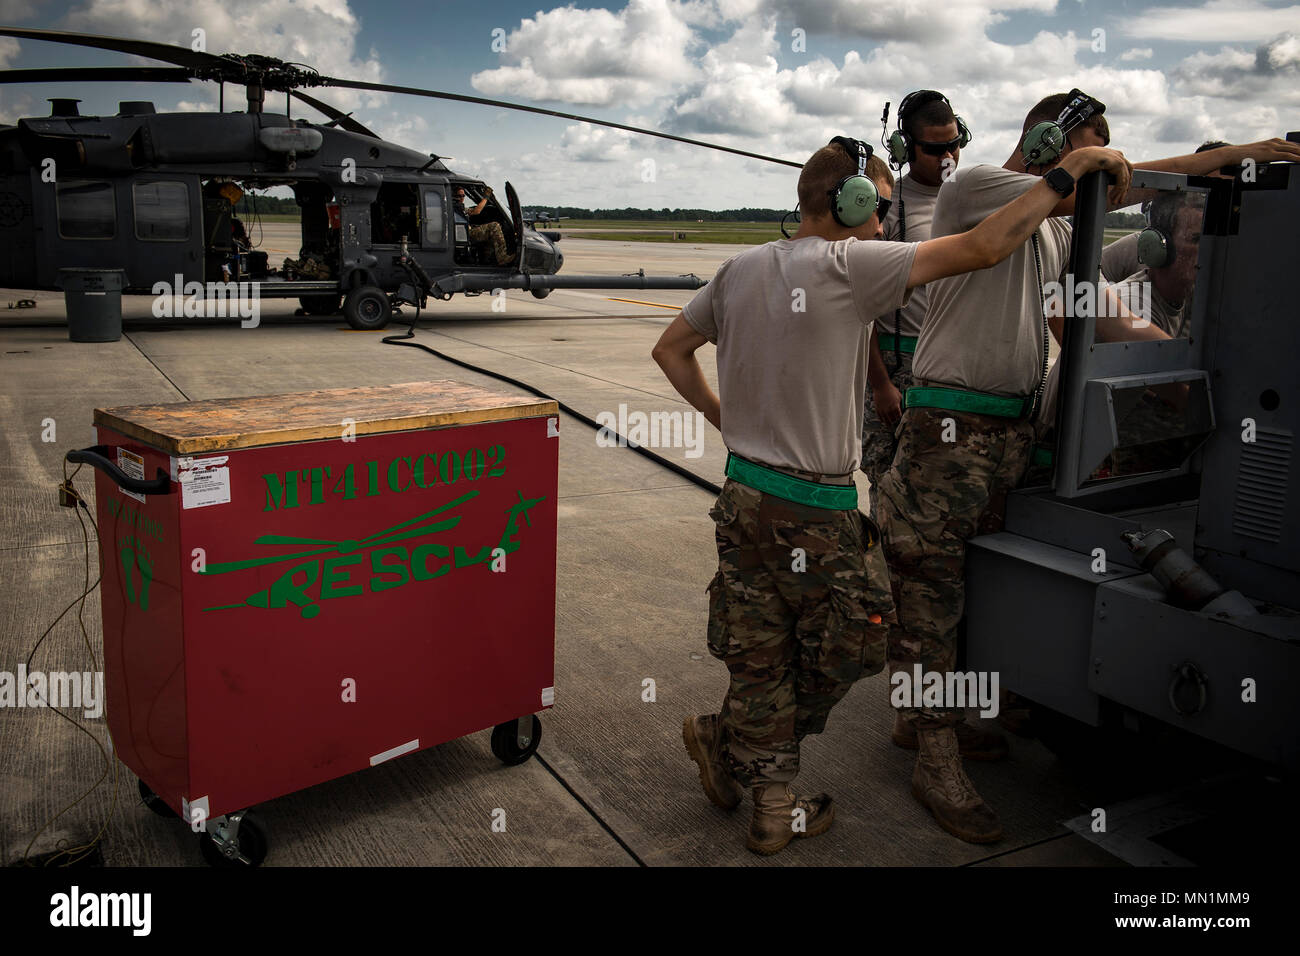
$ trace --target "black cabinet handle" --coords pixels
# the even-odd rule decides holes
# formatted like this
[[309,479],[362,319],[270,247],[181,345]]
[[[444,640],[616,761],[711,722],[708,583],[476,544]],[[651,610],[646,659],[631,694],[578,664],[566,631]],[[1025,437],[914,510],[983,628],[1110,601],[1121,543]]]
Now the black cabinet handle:
[[139,494],[154,495],[170,493],[171,480],[167,472],[161,468],[157,469],[157,477],[153,480],[143,480],[126,475],[108,458],[109,446],[99,445],[84,449],[69,451],[65,457],[68,462],[88,464],[102,471],[114,480],[120,487]]

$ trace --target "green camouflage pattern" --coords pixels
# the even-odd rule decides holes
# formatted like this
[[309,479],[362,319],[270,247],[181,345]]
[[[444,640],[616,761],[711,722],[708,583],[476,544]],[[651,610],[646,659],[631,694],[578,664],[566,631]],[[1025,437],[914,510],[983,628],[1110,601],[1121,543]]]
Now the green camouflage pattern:
[[470,239],[474,242],[490,246],[498,264],[507,264],[510,259],[501,225],[497,221],[483,224],[469,226],[468,232]]
[[[1028,466],[1035,432],[1030,421],[927,408],[906,409],[899,431],[899,448],[892,467],[880,480],[877,518],[885,543],[898,618],[889,640],[889,672],[910,672],[917,662],[927,671],[949,673],[957,667],[957,629],[964,610],[964,562],[967,539],[1003,529],[1007,494],[1020,484]],[[957,711],[932,708],[903,708],[899,715],[919,730],[954,726],[963,716]],[[945,429],[945,420],[952,419],[952,428]],[[943,441],[946,429],[953,441]]]
[[[766,494],[729,479],[709,514],[715,522],[720,567],[709,586],[710,608],[707,641],[710,653],[728,666],[731,681],[722,708],[727,768],[743,787],[792,782],[799,769],[799,740],[822,731],[831,710],[858,679],[883,669],[893,606],[879,533],[871,519],[858,512],[814,508]],[[796,549],[803,549],[802,565]]]
[[[877,486],[881,478],[891,468],[898,445],[895,428],[890,428],[881,421],[876,411],[872,389],[869,381],[866,388],[863,432],[861,469],[871,481],[868,492],[869,508],[868,514],[878,515]],[[894,351],[882,351],[882,356],[894,386],[903,392],[914,383],[912,372],[913,354],[904,352],[898,353],[899,363],[896,367]]]

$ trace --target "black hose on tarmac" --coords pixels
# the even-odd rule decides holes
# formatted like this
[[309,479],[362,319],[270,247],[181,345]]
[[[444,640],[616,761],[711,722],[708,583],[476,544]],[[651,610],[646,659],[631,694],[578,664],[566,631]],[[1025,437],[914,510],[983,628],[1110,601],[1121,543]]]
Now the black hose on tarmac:
[[630,441],[614,430],[602,425],[563,402],[517,379],[457,359],[421,343],[409,340],[414,338],[415,324],[419,318],[420,310],[417,305],[415,315],[404,335],[385,336],[381,341],[385,344],[419,348],[442,360],[512,385],[540,398],[556,402],[560,410],[597,430],[606,429],[618,438],[621,444],[667,469],[687,479],[696,485],[716,495],[721,493],[721,486],[708,481],[682,466]]

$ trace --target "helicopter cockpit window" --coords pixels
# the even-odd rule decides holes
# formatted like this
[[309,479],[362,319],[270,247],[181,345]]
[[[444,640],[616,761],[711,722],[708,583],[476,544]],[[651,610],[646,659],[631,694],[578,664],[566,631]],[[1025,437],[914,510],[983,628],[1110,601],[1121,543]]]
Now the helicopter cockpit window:
[[133,188],[133,200],[136,237],[143,240],[166,241],[187,240],[190,235],[190,205],[188,188],[184,182],[150,182],[135,184]]
[[56,199],[60,237],[75,239],[108,239],[115,237],[115,205],[113,184],[105,181],[63,180],[57,184]]
[[445,226],[443,216],[443,198],[440,190],[430,188],[425,190],[424,199],[424,232],[423,243],[427,246],[436,246],[445,244]]

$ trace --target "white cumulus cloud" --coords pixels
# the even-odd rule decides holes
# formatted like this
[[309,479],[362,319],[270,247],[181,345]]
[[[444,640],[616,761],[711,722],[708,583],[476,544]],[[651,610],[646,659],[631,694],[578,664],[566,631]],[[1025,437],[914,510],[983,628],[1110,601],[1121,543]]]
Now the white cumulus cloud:
[[691,23],[700,23],[706,11],[697,4],[684,4],[669,0],[632,0],[617,13],[602,9],[581,9],[571,6],[539,12],[507,35],[502,66],[472,74],[471,84],[485,95],[525,97],[537,101],[553,100],[576,104],[600,105],[645,103],[670,91],[674,85],[696,73],[687,51],[697,41]]

